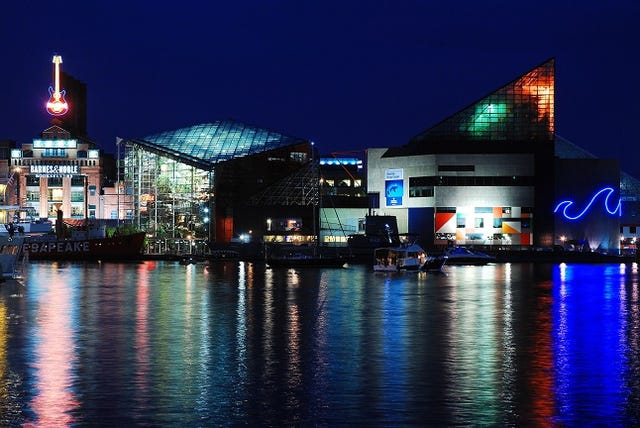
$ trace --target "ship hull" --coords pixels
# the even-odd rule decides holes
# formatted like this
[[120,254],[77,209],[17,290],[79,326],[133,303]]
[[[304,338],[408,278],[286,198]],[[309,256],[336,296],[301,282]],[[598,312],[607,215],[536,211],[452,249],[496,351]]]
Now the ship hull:
[[74,239],[49,239],[49,237],[32,237],[25,239],[23,246],[23,253],[31,260],[116,260],[120,261],[137,260],[141,258],[145,236],[144,232],[134,234],[100,238]]

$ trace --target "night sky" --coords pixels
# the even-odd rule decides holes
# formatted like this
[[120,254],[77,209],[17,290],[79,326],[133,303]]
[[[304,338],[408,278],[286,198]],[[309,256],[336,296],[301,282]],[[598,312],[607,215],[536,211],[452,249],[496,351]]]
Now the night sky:
[[314,141],[322,153],[397,146],[550,58],[556,57],[556,132],[599,157],[620,159],[623,170],[640,177],[638,127],[640,120],[640,49],[640,4],[637,0],[609,1],[468,2],[414,1],[285,1],[187,2],[59,1],[5,1],[0,7],[0,37],[4,102],[0,104],[0,138],[29,142],[50,124],[44,108],[52,78],[51,58],[55,52],[63,56],[62,70],[88,84],[88,135],[108,152],[114,152],[116,137],[137,138],[158,132],[216,120],[231,119]]

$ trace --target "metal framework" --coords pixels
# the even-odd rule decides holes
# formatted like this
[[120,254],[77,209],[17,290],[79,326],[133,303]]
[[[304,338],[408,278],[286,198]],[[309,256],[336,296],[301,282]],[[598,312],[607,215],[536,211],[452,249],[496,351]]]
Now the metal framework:
[[319,164],[315,161],[311,161],[295,173],[286,177],[268,188],[264,191],[252,197],[248,200],[248,204],[254,206],[289,206],[293,205],[302,206],[319,206]]
[[177,161],[172,158],[149,151],[134,142],[126,142],[124,156],[126,192],[133,196],[134,214],[134,224],[139,228],[158,238],[182,238],[189,236],[196,238],[208,238],[210,218],[211,183],[213,183],[213,171],[208,171]]
[[[211,240],[215,237],[214,180],[216,167],[225,162],[240,158],[308,142],[304,140],[231,120],[223,120],[154,134],[141,139],[121,140],[124,147],[124,180],[126,184],[126,193],[133,198],[133,221],[136,226],[156,238],[201,238]],[[301,195],[292,197],[318,201],[317,187],[304,185]]]

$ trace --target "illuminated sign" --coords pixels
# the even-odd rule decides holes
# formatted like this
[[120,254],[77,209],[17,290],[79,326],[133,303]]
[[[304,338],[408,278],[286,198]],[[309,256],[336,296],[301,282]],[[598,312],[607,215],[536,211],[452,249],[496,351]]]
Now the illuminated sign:
[[385,197],[387,206],[402,206],[402,200],[404,191],[403,176],[403,169],[389,169],[385,171]]
[[22,151],[19,149],[11,149],[11,158],[21,158],[22,156]]
[[403,169],[387,169],[389,170],[385,170],[385,180],[394,180],[403,179]]
[[79,174],[79,170],[78,165],[66,165],[50,164],[48,165],[30,165],[30,173],[39,177],[61,177],[65,176],[70,177]]
[[575,220],[580,218],[586,214],[591,208],[600,195],[607,193],[603,203],[605,209],[608,214],[613,215],[622,216],[621,203],[620,197],[618,198],[617,203],[613,209],[610,208],[610,197],[614,194],[615,190],[610,187],[605,187],[594,194],[591,199],[581,211],[574,215],[571,215],[567,210],[574,205],[574,201],[568,200],[563,201],[557,204],[554,213],[561,212],[564,217],[569,220]]
[[88,153],[88,158],[93,159],[98,159],[99,157],[99,150],[89,150]]
[[77,147],[77,140],[73,139],[63,140],[52,140],[35,139],[33,142],[33,149],[52,148],[70,148],[72,149]]
[[52,61],[54,65],[54,87],[49,87],[49,92],[50,98],[46,105],[46,109],[48,113],[54,116],[60,116],[68,112],[69,107],[65,99],[65,90],[60,90],[59,79],[59,67],[62,62],[62,58],[58,55],[54,55]]

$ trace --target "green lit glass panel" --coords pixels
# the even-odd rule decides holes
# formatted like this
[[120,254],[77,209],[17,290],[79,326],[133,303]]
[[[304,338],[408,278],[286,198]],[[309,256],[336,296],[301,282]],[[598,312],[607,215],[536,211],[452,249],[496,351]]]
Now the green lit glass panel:
[[484,104],[479,104],[475,106],[475,113],[467,124],[466,128],[472,135],[481,136],[492,128],[493,124],[498,123],[506,118],[507,106],[505,103],[488,103]]
[[501,141],[508,142],[537,141],[552,142],[554,138],[555,124],[554,102],[555,96],[555,60],[551,59],[532,69],[532,70],[411,139],[410,144],[403,149],[403,155],[420,152],[424,143],[435,143],[451,141],[460,142],[482,142]]

